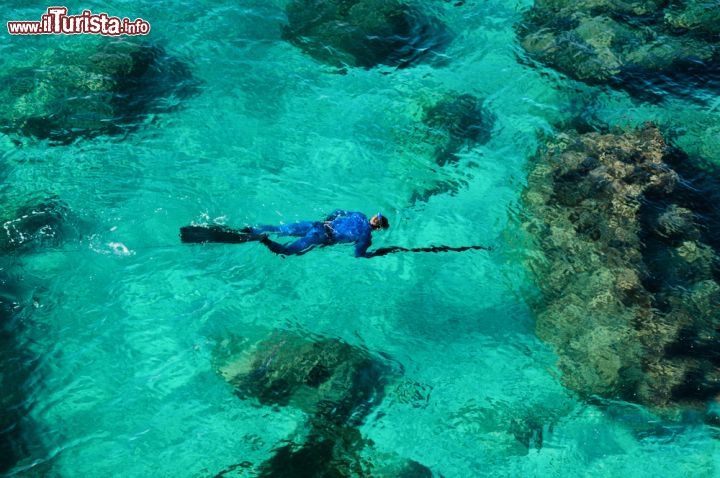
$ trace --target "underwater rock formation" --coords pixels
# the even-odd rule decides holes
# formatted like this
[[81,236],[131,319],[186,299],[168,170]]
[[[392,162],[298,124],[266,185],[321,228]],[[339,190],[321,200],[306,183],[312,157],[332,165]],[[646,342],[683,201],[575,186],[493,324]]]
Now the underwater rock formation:
[[413,478],[432,478],[433,474],[428,468],[412,460],[405,460],[387,465],[376,467],[359,457],[364,444],[359,437],[359,432],[355,429],[349,429],[354,433],[348,433],[344,436],[333,439],[321,438],[317,436],[311,436],[308,441],[299,447],[291,444],[278,448],[275,455],[261,466],[258,476],[264,478],[341,478],[374,477]]
[[484,101],[471,94],[464,94],[450,93],[431,106],[425,109],[423,122],[429,129],[428,133],[432,138],[432,142],[437,144],[435,155],[435,160],[438,165],[442,166],[449,162],[458,161],[457,153],[463,149],[479,144],[485,144],[490,140],[496,117],[484,105]]
[[451,40],[451,35],[443,23],[414,5],[401,0],[293,0],[286,7],[288,23],[283,30],[283,38],[318,60],[337,68],[354,67],[371,68],[380,65],[407,67],[417,62],[438,56]]
[[659,100],[665,91],[690,95],[695,87],[720,90],[720,9],[716,4],[695,0],[684,2],[668,2],[660,0],[632,0],[625,2],[610,0],[537,0],[518,27],[518,34],[523,47],[530,57],[552,67],[573,78],[591,84],[616,84],[641,97]]
[[410,199],[411,203],[427,201],[431,196],[449,193],[454,194],[467,185],[469,177],[467,164],[460,165],[462,154],[466,153],[476,146],[484,144],[491,139],[497,116],[488,108],[486,101],[472,94],[450,91],[429,101],[418,109],[416,123],[403,132],[398,141],[412,151],[413,156],[432,158],[434,164],[443,167],[443,171],[431,166],[431,173],[425,182],[421,175],[415,177],[415,190]]
[[662,409],[678,405],[701,408],[720,393],[720,353],[716,350],[720,332],[720,243],[717,232],[720,225],[720,175],[694,169],[692,160],[676,149],[669,147],[657,127],[648,124],[636,130],[614,134],[563,132],[553,139],[534,161],[523,199],[527,212],[523,227],[536,239],[541,254],[529,260],[543,296],[532,304],[537,316],[537,334],[554,346],[558,354],[565,384],[582,395],[618,398]]
[[149,115],[169,111],[177,107],[178,101],[196,93],[199,86],[186,64],[167,54],[160,46],[123,40],[112,39],[96,49],[89,52],[54,49],[44,52],[32,67],[7,71],[0,78],[0,132],[51,140],[52,143],[67,144],[81,137],[91,137],[104,134],[117,135],[133,129]]
[[340,426],[355,426],[360,424],[370,410],[383,400],[385,383],[393,374],[390,364],[385,363],[344,342],[334,339],[324,339],[318,342],[309,341],[287,333],[278,335],[260,345],[250,367],[249,373],[226,377],[235,388],[236,394],[243,399],[254,398],[264,405],[291,405],[309,413],[319,419]]
[[5,252],[14,251],[31,247],[46,245],[55,246],[59,244],[63,238],[72,232],[72,226],[66,222],[70,213],[68,206],[56,197],[51,197],[41,201],[19,207],[13,218],[4,220],[0,232],[0,251]]
[[276,332],[268,339],[258,344],[250,358],[244,357],[230,361],[220,367],[220,372],[233,386],[239,398],[253,400],[263,405],[296,407],[308,415],[307,429],[302,435],[306,438],[300,443],[286,443],[276,449],[274,456],[259,466],[259,476],[268,477],[341,477],[374,476],[373,469],[379,466],[392,472],[391,476],[432,476],[430,470],[415,462],[394,457],[382,465],[369,462],[363,455],[371,445],[361,434],[357,428],[385,396],[385,386],[403,373],[398,364],[373,356],[366,351],[336,339],[321,339],[313,341],[288,332]]

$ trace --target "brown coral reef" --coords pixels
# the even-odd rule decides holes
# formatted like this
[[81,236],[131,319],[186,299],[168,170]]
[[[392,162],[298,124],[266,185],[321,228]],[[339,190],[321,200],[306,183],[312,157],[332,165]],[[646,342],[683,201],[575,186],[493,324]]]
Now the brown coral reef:
[[666,91],[688,94],[693,90],[688,85],[699,86],[717,91],[720,86],[720,10],[716,2],[693,1],[669,2],[665,0],[631,0],[627,1],[605,0],[536,0],[517,30],[523,47],[532,58],[550,66],[576,79],[592,84],[618,84],[639,95],[659,97]]
[[523,199],[528,211],[523,225],[537,240],[541,253],[529,261],[543,295],[534,303],[539,337],[556,347],[565,384],[583,395],[619,398],[662,409],[676,405],[700,407],[720,394],[720,354],[716,345],[720,337],[720,283],[718,185],[715,175],[694,168],[693,161],[678,150],[667,146],[658,127],[648,124],[635,130],[615,133],[578,133],[571,131],[557,135],[534,161]]

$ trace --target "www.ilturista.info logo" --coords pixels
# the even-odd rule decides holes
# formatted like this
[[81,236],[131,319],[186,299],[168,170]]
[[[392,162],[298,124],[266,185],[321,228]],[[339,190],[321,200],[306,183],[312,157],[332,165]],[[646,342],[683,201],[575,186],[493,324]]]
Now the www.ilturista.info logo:
[[83,10],[82,14],[67,16],[67,7],[49,7],[46,14],[41,15],[41,21],[7,21],[8,32],[13,35],[65,34],[96,34],[112,36],[123,35],[147,35],[150,30],[150,24],[140,18],[131,21],[126,17],[122,19],[118,17],[110,17],[106,13],[94,14],[89,10]]

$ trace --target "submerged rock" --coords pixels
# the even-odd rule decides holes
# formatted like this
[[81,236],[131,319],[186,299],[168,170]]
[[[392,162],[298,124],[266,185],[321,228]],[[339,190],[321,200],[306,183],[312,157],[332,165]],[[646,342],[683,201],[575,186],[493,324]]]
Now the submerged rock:
[[29,415],[35,403],[37,392],[33,387],[39,387],[38,376],[43,357],[33,348],[35,341],[29,338],[36,325],[32,320],[32,312],[42,301],[28,284],[33,281],[18,263],[18,259],[40,247],[57,246],[70,236],[78,234],[73,216],[68,206],[57,197],[52,196],[41,200],[28,201],[14,210],[1,220],[0,237],[0,391],[0,476],[8,472],[13,476],[12,470],[17,467],[33,468],[32,476],[50,476],[51,461],[42,462],[37,458],[47,456],[48,451],[43,447],[40,431]]
[[472,176],[470,171],[476,164],[472,159],[462,162],[464,156],[478,146],[486,143],[491,139],[495,126],[496,116],[488,106],[487,101],[472,94],[451,91],[423,100],[413,115],[413,122],[399,132],[397,141],[401,148],[408,151],[414,158],[419,158],[427,163],[428,167],[424,174],[420,171],[413,172],[413,191],[410,199],[411,203],[427,201],[431,196],[449,193],[455,194],[467,185]]
[[527,12],[518,28],[518,34],[523,47],[530,57],[550,66],[575,79],[592,84],[613,84],[618,85],[641,97],[657,100],[667,91],[684,95],[692,95],[695,88],[708,88],[715,91],[720,90],[720,8],[699,0],[677,3],[654,0],[633,0],[626,2],[607,0],[536,0],[534,6]]
[[[291,443],[278,448],[275,455],[269,460],[261,465],[258,476],[264,478],[291,478],[306,477],[329,478],[392,477],[397,478],[432,478],[433,474],[430,469],[413,460],[393,460],[389,463],[379,465],[369,460],[365,460],[360,457],[363,443],[356,429],[348,429],[345,436],[330,439],[313,436],[305,443],[299,446]],[[348,453],[348,448],[352,448],[352,453]]]
[[10,257],[0,253],[0,391],[0,472],[0,476],[53,476],[51,460],[44,460],[50,452],[43,442],[47,432],[33,419],[32,411],[36,408],[39,392],[45,372],[43,364],[44,358],[37,346],[37,322],[33,320],[33,313],[43,301],[43,296],[31,285],[34,281],[26,272],[14,264],[16,256]]
[[16,251],[20,249],[26,250],[31,247],[38,246],[57,246],[66,236],[78,233],[72,225],[68,223],[70,212],[69,207],[62,201],[56,197],[50,197],[44,200],[24,205],[18,208],[13,217],[4,220],[0,232],[0,251],[5,252]]
[[400,0],[293,0],[286,7],[288,23],[283,30],[283,38],[318,60],[338,68],[353,67],[371,68],[380,65],[407,67],[420,61],[430,59],[440,54],[451,40],[451,34],[440,20],[426,13],[416,5]]
[[523,198],[528,214],[523,226],[535,237],[542,255],[530,261],[543,297],[533,304],[537,317],[537,334],[557,349],[565,384],[583,395],[617,398],[661,408],[679,405],[700,407],[720,393],[720,356],[710,344],[720,339],[720,282],[717,231],[720,224],[720,212],[716,211],[720,175],[711,181],[705,173],[693,178],[691,162],[683,153],[667,146],[660,131],[651,124],[635,130],[613,134],[565,132],[555,137],[535,160]]
[[358,426],[370,410],[382,401],[385,385],[394,372],[390,365],[365,352],[337,339],[324,339],[315,343],[290,334],[277,334],[277,336],[259,345],[247,371],[230,376],[228,370],[235,370],[233,366],[223,372],[241,398],[252,398],[264,405],[291,405],[312,414],[318,419],[340,426]]
[[425,109],[423,122],[429,129],[428,133],[437,144],[435,154],[435,162],[441,166],[449,162],[457,161],[457,154],[464,148],[486,143],[490,140],[496,117],[484,106],[484,101],[471,94],[464,94],[450,93],[431,106]]
[[415,462],[397,457],[384,458],[381,464],[370,462],[364,457],[371,445],[361,434],[358,428],[369,414],[384,398],[386,385],[403,373],[398,364],[372,355],[365,350],[336,339],[321,339],[313,341],[288,332],[276,332],[272,337],[257,344],[252,354],[229,360],[220,367],[220,372],[233,386],[237,395],[242,398],[256,401],[262,405],[295,407],[305,412],[309,418],[300,442],[288,441],[276,449],[272,457],[258,467],[258,477],[289,477],[304,476],[341,477],[374,476],[373,469],[379,467],[393,471],[390,476],[432,476],[430,470]]
[[179,101],[197,92],[198,82],[193,78],[188,66],[156,45],[114,39],[89,52],[55,49],[46,51],[32,67],[7,71],[0,79],[0,131],[7,134],[15,134],[50,140],[55,143],[66,144],[80,137],[91,137],[104,134],[123,134],[140,124],[148,115],[170,111],[178,106]]

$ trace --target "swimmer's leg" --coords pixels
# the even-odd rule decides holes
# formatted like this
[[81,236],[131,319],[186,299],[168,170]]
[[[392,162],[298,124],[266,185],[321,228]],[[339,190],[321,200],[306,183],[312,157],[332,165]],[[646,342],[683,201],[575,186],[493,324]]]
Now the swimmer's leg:
[[316,224],[316,222],[308,221],[284,224],[277,226],[269,226],[271,225],[248,227],[241,229],[242,232],[255,234],[272,233],[282,236],[296,236],[300,237],[304,236],[310,232]]
[[276,254],[287,255],[303,255],[317,245],[324,245],[327,243],[327,239],[323,231],[321,231],[316,228],[311,228],[308,234],[297,240],[288,244],[281,244],[271,240],[266,236],[264,235],[258,240]]

